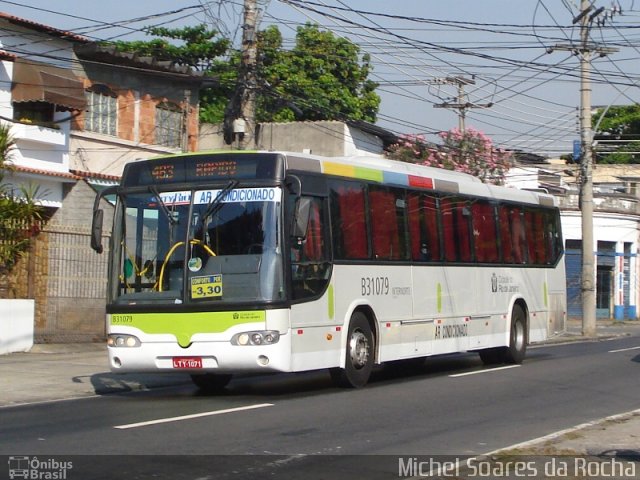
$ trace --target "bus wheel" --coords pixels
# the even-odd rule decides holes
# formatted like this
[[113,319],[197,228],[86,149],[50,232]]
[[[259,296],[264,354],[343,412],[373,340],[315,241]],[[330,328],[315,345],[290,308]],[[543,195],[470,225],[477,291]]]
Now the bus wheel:
[[232,374],[215,374],[207,373],[205,374],[194,374],[190,376],[194,384],[201,390],[206,393],[218,393],[223,390],[232,379]]
[[335,368],[330,370],[331,376],[335,383],[342,387],[355,388],[363,387],[367,383],[373,368],[375,347],[373,336],[367,317],[361,312],[354,312],[351,318],[348,333],[346,351],[346,361],[345,368]]
[[478,351],[483,363],[488,365],[492,364],[503,363],[520,364],[524,359],[526,353],[527,343],[527,335],[526,314],[520,305],[514,305],[511,321],[509,346],[505,347],[491,348]]
[[505,348],[503,354],[503,359],[505,363],[520,364],[524,359],[526,353],[527,343],[527,329],[526,314],[520,305],[514,305],[511,322],[510,337],[509,347]]

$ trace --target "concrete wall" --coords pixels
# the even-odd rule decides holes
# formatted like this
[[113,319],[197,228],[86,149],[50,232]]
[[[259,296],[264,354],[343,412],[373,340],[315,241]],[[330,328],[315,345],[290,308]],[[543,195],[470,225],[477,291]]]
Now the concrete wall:
[[[383,143],[380,138],[338,121],[321,121],[316,122],[266,123],[260,125],[257,142],[255,149],[300,152],[305,152],[325,156],[383,155]],[[204,124],[200,125],[199,147],[201,151],[212,150],[229,149],[234,147],[224,143],[221,125]]]
[[165,154],[178,152],[178,150],[156,145],[144,145],[127,140],[89,132],[77,131],[72,131],[70,145],[70,168],[80,171],[120,176],[126,163]]
[[24,352],[28,351],[32,348],[34,341],[34,300],[24,299],[18,300],[0,300],[0,354],[5,354],[15,352]]
[[15,50],[21,52],[20,56],[27,57],[32,60],[57,66],[63,68],[72,68],[75,58],[71,46],[71,42],[38,32],[0,19],[0,27],[2,27],[2,36],[0,39],[0,48],[7,51],[11,52]]

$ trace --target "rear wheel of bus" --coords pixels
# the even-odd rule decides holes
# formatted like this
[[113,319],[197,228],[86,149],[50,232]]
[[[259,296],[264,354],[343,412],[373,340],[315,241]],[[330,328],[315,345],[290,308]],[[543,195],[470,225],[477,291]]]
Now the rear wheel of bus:
[[504,347],[492,348],[479,351],[480,359],[486,364],[506,363],[515,364],[520,364],[524,359],[526,352],[528,338],[527,335],[527,322],[526,313],[520,305],[516,304],[513,308],[510,329],[510,339],[508,347]]
[[354,388],[359,388],[364,386],[368,381],[372,371],[374,362],[375,346],[374,337],[368,319],[364,313],[360,312],[354,312],[349,325],[346,348],[346,359],[344,368],[334,368],[330,370],[331,376],[336,384],[343,387]]

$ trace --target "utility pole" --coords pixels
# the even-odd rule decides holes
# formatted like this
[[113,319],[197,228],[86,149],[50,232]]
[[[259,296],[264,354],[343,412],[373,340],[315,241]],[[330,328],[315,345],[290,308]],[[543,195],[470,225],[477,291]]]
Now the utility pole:
[[616,51],[616,49],[599,47],[589,42],[589,32],[591,24],[595,18],[603,12],[605,8],[599,8],[592,12],[592,7],[589,0],[581,0],[580,12],[573,20],[573,24],[580,23],[580,42],[578,47],[571,45],[557,45],[550,50],[567,50],[571,51],[580,57],[580,124],[581,158],[580,167],[581,173],[580,198],[582,244],[581,286],[582,302],[582,332],[584,336],[595,337],[597,332],[596,325],[596,278],[593,221],[593,160],[592,151],[593,135],[591,125],[591,53],[595,52],[602,56]]
[[189,118],[190,106],[191,90],[185,89],[183,93],[184,97],[183,99],[182,120],[181,142],[181,146],[182,152],[189,152]]
[[[240,105],[241,119],[244,120],[244,130],[240,136],[239,147],[241,149],[251,148],[255,143],[255,129],[256,125],[255,121],[256,107],[255,103],[257,87],[257,76],[256,72],[257,62],[257,40],[256,36],[257,18],[257,0],[244,0],[244,14],[242,44],[242,52],[241,67],[239,76],[240,98]],[[242,123],[236,122],[236,125],[242,125]]]
[[483,104],[475,104],[464,100],[466,96],[463,88],[467,85],[474,85],[476,80],[455,76],[457,77],[448,77],[433,79],[435,80],[429,82],[430,84],[441,85],[457,85],[457,95],[456,102],[445,102],[438,104],[434,104],[434,108],[449,108],[458,110],[459,126],[460,133],[465,131],[465,119],[467,110],[473,108],[490,108],[493,103]]
[[587,337],[596,337],[596,290],[595,253],[593,241],[593,159],[591,145],[592,141],[591,122],[591,51],[588,47],[589,39],[589,16],[587,10],[590,6],[588,0],[580,0],[580,44],[581,49],[580,62],[580,141],[582,145],[582,158],[580,163],[581,179],[580,207],[582,214],[582,334]]
[[241,60],[235,90],[225,109],[223,130],[225,143],[239,149],[253,148],[256,142],[255,135],[256,126],[255,119],[255,102],[257,90],[257,40],[256,36],[258,12],[257,0],[244,0],[242,31]]
[[581,74],[580,87],[581,96],[580,117],[580,133],[582,149],[581,170],[581,193],[580,197],[582,221],[581,225],[582,233],[582,277],[581,284],[583,317],[582,326],[582,332],[585,337],[596,337],[596,326],[595,257],[593,227],[593,188],[592,169],[593,171],[591,116],[591,88],[590,73],[591,51],[588,47],[589,25],[589,16],[587,10],[590,6],[588,0],[581,0],[580,39],[581,52],[580,59],[580,70]]

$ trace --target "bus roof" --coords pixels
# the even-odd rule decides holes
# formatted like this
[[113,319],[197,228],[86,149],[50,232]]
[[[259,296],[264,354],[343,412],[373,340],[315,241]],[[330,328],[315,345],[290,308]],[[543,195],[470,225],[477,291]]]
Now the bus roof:
[[456,193],[550,206],[556,205],[553,195],[484,183],[478,178],[469,174],[377,157],[359,156],[326,157],[290,152],[278,152],[287,158],[287,168],[292,169],[378,182],[382,184],[430,189],[451,193]]
[[286,169],[371,181],[383,184],[405,187],[419,188],[455,194],[461,194],[549,206],[555,205],[555,198],[548,194],[488,184],[469,174],[393,160],[374,156],[345,156],[327,157],[298,152],[253,150],[226,150],[222,151],[211,151],[189,152],[181,154],[164,155],[150,159],[150,161],[184,157],[206,158],[208,156],[251,156],[255,159],[255,155],[281,156],[285,159]]

